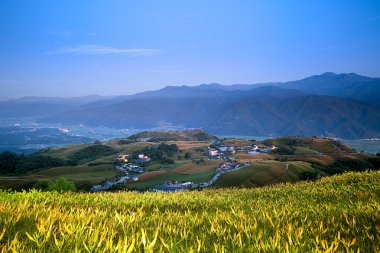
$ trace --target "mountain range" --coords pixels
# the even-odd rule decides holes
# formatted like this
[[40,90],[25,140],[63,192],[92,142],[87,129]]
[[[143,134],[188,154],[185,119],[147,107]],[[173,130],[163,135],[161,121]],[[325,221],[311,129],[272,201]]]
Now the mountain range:
[[[151,128],[164,123],[168,123],[178,126],[193,128],[201,128],[213,134],[225,135],[278,136],[288,135],[315,136],[335,136],[345,138],[364,138],[380,136],[380,79],[361,76],[353,73],[347,74],[324,73],[296,81],[277,83],[223,85],[217,84],[204,84],[197,86],[169,86],[156,91],[149,91],[127,96],[107,97],[98,97],[87,101],[79,99],[75,100],[65,99],[40,99],[35,98],[33,102],[29,100],[27,108],[35,108],[29,116],[38,118],[40,122],[50,122],[66,124],[85,124],[95,126],[104,126],[120,128]],[[26,112],[25,98],[0,103],[0,117],[19,116]]]

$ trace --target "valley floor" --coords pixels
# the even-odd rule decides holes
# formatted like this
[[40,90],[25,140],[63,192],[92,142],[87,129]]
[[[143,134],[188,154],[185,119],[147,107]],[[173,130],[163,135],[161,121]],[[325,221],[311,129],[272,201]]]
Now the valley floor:
[[348,173],[337,176],[323,178],[315,182],[301,182],[293,184],[283,184],[253,189],[208,189],[201,191],[187,191],[176,193],[142,193],[130,192],[108,193],[70,193],[62,194],[55,192],[14,192],[0,191],[0,252],[287,252],[380,252],[380,228],[380,171],[374,172]]

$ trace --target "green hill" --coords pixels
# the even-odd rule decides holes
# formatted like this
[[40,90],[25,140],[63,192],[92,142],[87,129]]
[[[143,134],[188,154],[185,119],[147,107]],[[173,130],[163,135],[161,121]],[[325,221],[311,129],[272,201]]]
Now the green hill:
[[145,141],[153,142],[172,141],[210,141],[218,139],[214,136],[204,131],[197,129],[194,130],[176,131],[156,132],[158,131],[147,131],[135,134],[130,136],[129,139],[136,140],[141,139],[145,139]]
[[324,178],[320,181],[281,185],[252,189],[236,189],[210,190],[174,193],[142,193],[129,192],[88,194],[84,193],[30,192],[0,192],[0,248],[5,252],[190,252],[380,252],[380,226],[380,171],[375,172],[347,173],[342,175]]

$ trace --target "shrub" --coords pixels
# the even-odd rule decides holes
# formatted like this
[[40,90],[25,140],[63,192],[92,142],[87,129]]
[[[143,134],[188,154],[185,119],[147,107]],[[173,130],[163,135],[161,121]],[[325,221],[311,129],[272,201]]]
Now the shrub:
[[55,181],[55,182],[50,184],[47,189],[49,191],[65,192],[72,191],[76,191],[76,189],[75,184],[71,181],[67,180],[66,178],[60,177]]
[[161,160],[161,164],[174,164],[174,160],[170,158],[164,158]]
[[48,180],[41,180],[39,181],[33,185],[33,188],[43,191],[48,191],[52,184],[52,182]]
[[294,155],[296,150],[294,147],[280,147],[272,151],[274,154],[283,155]]
[[310,180],[314,181],[314,180],[318,179],[318,172],[316,171],[312,172],[308,171],[302,171],[299,175],[299,179],[304,180]]
[[206,141],[214,139],[214,137],[205,132],[201,131],[202,132],[195,133],[193,136],[196,140],[201,141]]
[[139,154],[145,154],[151,158],[152,160],[156,160],[158,159],[160,160],[167,157],[172,157],[178,153],[178,146],[175,144],[170,144],[162,143],[156,146],[151,146],[138,151],[134,152],[132,156],[133,158],[137,158]]
[[118,144],[121,145],[125,145],[130,144],[135,142],[135,140],[127,139],[122,139],[118,141]]

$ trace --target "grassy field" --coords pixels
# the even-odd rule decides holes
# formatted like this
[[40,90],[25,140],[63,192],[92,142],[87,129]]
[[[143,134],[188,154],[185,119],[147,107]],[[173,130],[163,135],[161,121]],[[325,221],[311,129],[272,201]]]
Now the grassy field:
[[195,141],[169,141],[168,144],[175,144],[177,145],[179,149],[187,150],[196,147],[194,148],[203,147],[208,147],[208,143],[207,142]]
[[87,194],[83,193],[31,192],[0,192],[0,252],[380,252],[380,172],[361,172],[323,178],[321,181],[262,187],[257,189],[240,189],[210,190],[174,193],[136,193],[132,192]]
[[295,154],[298,155],[307,155],[316,156],[320,155],[320,153],[314,150],[308,149],[310,148],[300,147],[296,147],[296,149]]
[[165,183],[169,181],[190,181],[195,183],[199,183],[203,182],[208,181],[212,178],[215,173],[211,171],[212,172],[207,172],[192,174],[187,174],[171,172],[165,172],[161,173],[153,172],[154,176],[147,178],[143,179],[142,182],[131,183],[127,185],[127,188],[134,189],[145,189],[150,188],[156,185],[160,185]]
[[[224,173],[215,183],[215,187],[254,187],[274,184],[277,183],[295,182],[299,181],[299,173],[303,171],[314,171],[310,164],[301,162],[279,162],[271,160],[266,161],[262,161],[257,163],[252,163],[252,165],[246,168],[240,170]],[[288,169],[286,172],[286,164],[288,164]]]
[[216,160],[208,160],[203,163],[199,164],[195,164],[191,162],[185,163],[184,165],[180,166],[173,170],[171,171],[174,172],[185,174],[193,174],[207,172],[213,172],[217,169],[216,168],[220,163],[220,161]]
[[47,178],[53,178],[64,177],[76,183],[83,183],[96,184],[104,181],[104,178],[112,178],[119,174],[121,174],[111,165],[105,165],[93,166],[83,165],[81,166],[70,166],[58,167],[44,170],[36,173],[35,176],[43,176]]

